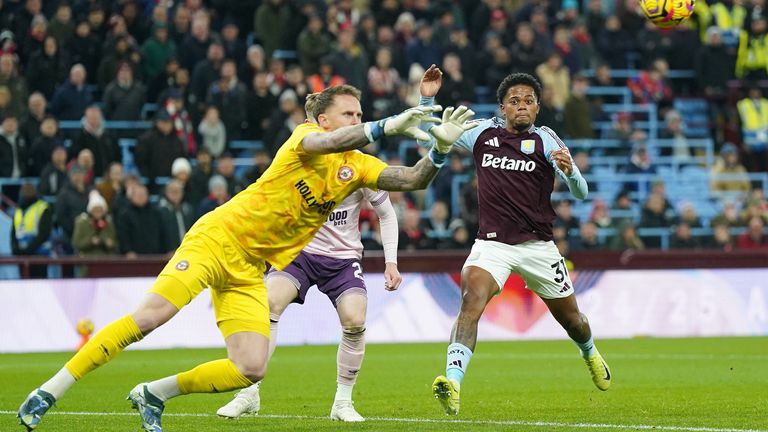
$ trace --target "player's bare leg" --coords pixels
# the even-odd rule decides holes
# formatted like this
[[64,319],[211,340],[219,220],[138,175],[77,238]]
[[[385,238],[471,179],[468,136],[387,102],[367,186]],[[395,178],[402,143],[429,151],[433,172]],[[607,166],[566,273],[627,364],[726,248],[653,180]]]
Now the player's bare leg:
[[347,422],[360,422],[365,420],[354,408],[352,400],[352,391],[363,361],[365,348],[365,340],[364,336],[367,307],[367,297],[362,291],[350,290],[338,298],[336,306],[342,328],[342,337],[337,354],[337,390],[330,416],[333,420],[339,420]]
[[178,311],[177,307],[158,294],[148,293],[134,313],[110,323],[94,335],[69,362],[51,378],[30,394],[21,406],[18,413],[19,422],[29,430],[35,429],[49,408],[78,380],[88,373],[111,360],[127,346],[141,339],[173,317]]
[[553,316],[566,331],[571,339],[578,345],[592,377],[594,383],[600,390],[607,391],[611,384],[611,374],[609,368],[596,348],[593,340],[591,330],[586,316],[579,310],[575,295],[571,294],[570,296],[564,298],[552,299],[543,299]]
[[[298,295],[298,289],[291,280],[283,276],[277,275],[271,275],[265,282],[267,288],[270,313],[270,334],[267,363],[271,358],[276,348],[278,332],[278,324],[280,317],[284,311]],[[260,407],[260,388],[261,380],[252,385],[239,391],[231,401],[217,410],[217,415],[227,418],[234,419],[246,414],[258,414]]]
[[459,314],[453,328],[451,339],[451,343],[448,348],[447,358],[446,375],[437,377],[433,384],[433,393],[440,403],[447,414],[452,415],[458,414],[460,406],[460,385],[476,345],[478,323],[487,304],[499,290],[498,284],[489,272],[479,267],[473,266],[468,266],[463,269],[461,281],[462,297]]

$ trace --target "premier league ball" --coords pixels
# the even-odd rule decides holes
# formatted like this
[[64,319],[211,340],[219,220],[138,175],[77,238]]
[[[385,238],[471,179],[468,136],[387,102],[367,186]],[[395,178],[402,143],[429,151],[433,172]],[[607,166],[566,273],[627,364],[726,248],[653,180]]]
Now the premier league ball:
[[656,25],[662,28],[670,28],[676,26],[684,21],[692,15],[694,8],[695,0],[639,0],[640,5],[647,18]]

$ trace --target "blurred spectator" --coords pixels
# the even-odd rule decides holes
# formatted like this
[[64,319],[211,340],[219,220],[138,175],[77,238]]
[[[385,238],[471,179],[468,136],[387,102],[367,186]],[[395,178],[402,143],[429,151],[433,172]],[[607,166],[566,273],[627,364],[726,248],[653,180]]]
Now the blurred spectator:
[[562,110],[565,106],[566,102],[570,95],[570,75],[568,70],[563,64],[563,60],[560,54],[556,53],[551,53],[546,62],[537,66],[536,70],[536,74],[540,79],[543,87],[551,89],[553,93],[552,105],[558,110]]
[[[634,175],[643,174],[647,177],[651,175],[655,175],[657,171],[656,167],[653,163],[649,152],[645,144],[638,144],[633,148],[629,163],[624,170],[625,173]],[[647,180],[637,179],[635,180],[627,181],[624,185],[624,189],[635,192],[644,190],[647,191],[650,182]]]
[[702,227],[702,223],[695,206],[692,202],[685,201],[681,204],[680,208],[678,220],[687,224],[691,227],[694,228]]
[[36,92],[41,92],[48,100],[52,97],[57,85],[66,79],[71,64],[71,60],[67,52],[60,49],[60,44],[54,36],[49,36],[44,39],[43,49],[37,51],[32,54],[25,70],[26,78],[29,87],[29,91]]
[[116,196],[121,195],[123,188],[123,184],[125,180],[123,165],[119,162],[112,162],[109,165],[105,174],[100,182],[95,186],[99,193],[105,200],[107,204],[107,210],[114,214]]
[[[11,250],[14,255],[51,255],[51,246],[50,237],[52,230],[52,212],[48,203],[38,198],[37,191],[34,185],[27,183],[21,185],[19,201],[13,215],[13,222],[11,236]],[[45,278],[47,271],[46,265],[30,266],[30,276],[34,278]]]
[[645,244],[637,234],[636,228],[634,224],[630,222],[626,222],[617,228],[618,234],[610,241],[610,249],[619,251],[630,250],[645,250]]
[[227,142],[227,135],[225,127],[219,116],[219,109],[215,106],[209,106],[206,110],[205,115],[198,127],[198,132],[201,136],[202,146],[207,149],[210,154],[215,158],[222,154],[225,151]]
[[595,198],[592,203],[592,208],[590,212],[588,220],[594,223],[599,228],[609,228],[613,227],[613,222],[610,215],[609,208],[605,201],[599,198]]
[[597,33],[592,33],[597,35],[596,40],[596,47],[605,62],[613,69],[627,69],[629,65],[626,56],[627,53],[635,50],[636,45],[630,33],[621,27],[621,22],[617,16],[613,15],[607,17],[604,23],[604,28]]
[[[454,179],[458,176],[464,175],[467,171],[464,163],[463,156],[457,153],[452,152],[449,157],[447,169],[440,170],[433,180],[431,188],[435,200],[450,203],[453,201],[453,187]],[[460,215],[450,215],[457,218]]]
[[115,78],[119,66],[123,63],[130,63],[134,70],[139,70],[140,55],[132,44],[132,40],[127,34],[120,34],[114,40],[114,44],[106,43],[108,50],[102,58],[98,67],[96,82],[100,90],[104,90],[109,83]]
[[376,22],[374,16],[370,13],[364,13],[361,17],[357,27],[357,40],[359,41],[366,53],[372,54],[375,53],[378,47],[377,43],[378,35]]
[[597,227],[594,222],[586,221],[581,223],[579,230],[579,237],[573,241],[571,249],[575,251],[582,250],[599,250],[604,248],[605,246],[599,237]]
[[180,183],[182,187],[186,187],[186,186],[189,181],[192,172],[192,168],[190,163],[184,156],[179,158],[175,159],[172,165],[171,172],[172,177],[171,180],[176,181]]
[[716,142],[722,142],[726,124],[731,121],[733,116],[727,102],[728,93],[727,82],[733,77],[735,69],[735,56],[729,55],[722,42],[721,31],[716,27],[710,27],[706,33],[706,44],[699,49],[696,56],[694,66],[698,87],[703,92],[708,104],[709,123]]
[[410,41],[406,47],[406,62],[409,64],[417,63],[425,69],[429,68],[433,64],[440,64],[443,54],[441,44],[433,38],[433,29],[427,22],[423,21],[416,22],[416,38]]
[[725,201],[722,206],[722,211],[712,219],[710,225],[713,227],[718,224],[723,225],[727,225],[729,228],[734,227],[742,226],[739,216],[737,205],[734,201]]
[[402,11],[402,6],[398,0],[382,0],[380,5],[375,15],[376,22],[381,26],[386,26],[393,27]]
[[224,59],[224,49],[220,42],[214,40],[208,47],[206,58],[195,65],[191,76],[191,91],[194,97],[195,105],[188,108],[191,110],[201,112],[204,107],[209,89],[213,83],[219,80]]
[[[179,55],[183,68],[191,71],[205,58],[211,44],[214,40],[210,33],[210,19],[206,13],[199,13],[194,15],[189,32],[181,32],[175,33],[184,38],[180,44],[178,38],[175,41],[179,47]],[[188,9],[179,7],[177,10],[177,16],[174,20],[175,31],[179,31],[179,27],[183,27],[187,17],[191,16]],[[182,14],[180,19],[178,14]]]
[[445,246],[451,237],[452,233],[449,227],[450,218],[449,217],[449,208],[446,202],[438,200],[433,202],[430,211],[430,216],[425,222],[423,229],[426,238],[422,246],[430,248],[443,248],[440,246]]
[[640,29],[639,32],[634,33],[630,31],[631,34],[635,35],[638,42],[638,48],[642,58],[642,65],[651,65],[655,59],[662,58],[668,61],[672,58],[673,46],[672,32],[666,31],[661,31],[659,27],[649,19],[644,20],[644,28]]
[[698,249],[702,247],[701,242],[698,237],[694,237],[691,232],[691,226],[685,222],[678,222],[674,227],[674,232],[671,237],[669,245],[670,249]]
[[259,73],[266,73],[266,64],[265,55],[263,49],[260,45],[254,44],[248,48],[245,61],[241,64],[238,72],[241,81],[245,83],[252,83],[255,76]]
[[246,110],[247,96],[245,86],[239,82],[237,75],[236,63],[232,60],[225,60],[222,65],[220,70],[221,74],[219,80],[213,83],[208,90],[206,103],[215,106],[218,110],[222,121],[225,127],[227,140],[235,140],[239,139],[245,126],[247,126],[247,115]]
[[315,14],[310,16],[306,28],[298,35],[297,46],[297,52],[299,63],[308,76],[320,72],[320,60],[331,51],[331,37],[324,29],[324,23],[321,16]]
[[8,53],[0,55],[0,87],[6,87],[10,93],[10,103],[8,110],[18,117],[24,113],[24,104],[27,99],[28,91],[27,81],[23,76],[19,75],[15,55]]
[[69,169],[75,165],[79,165],[85,172],[84,182],[89,188],[92,184],[94,177],[93,166],[94,168],[94,155],[92,151],[88,149],[81,149],[77,156],[68,163],[67,168]]
[[[346,80],[341,76],[334,73],[333,64],[333,60],[329,55],[320,59],[318,68],[318,72],[307,77],[308,92],[313,93],[319,92],[329,87],[345,84]],[[369,68],[369,85],[370,83],[370,70]],[[375,68],[375,65],[370,68]]]
[[149,202],[149,195],[146,187],[140,184],[134,186],[129,192],[128,197],[130,205],[123,209],[117,217],[116,225],[120,252],[124,254],[129,258],[134,258],[140,254],[160,254],[168,251],[166,244],[165,233],[163,229],[162,218],[157,207]]
[[726,252],[732,251],[734,247],[734,241],[730,233],[728,224],[722,223],[712,225],[713,233],[707,244],[707,248],[717,249]]
[[393,67],[398,70],[399,75],[403,77],[408,73],[408,65],[406,65],[404,50],[404,46],[397,42],[394,29],[390,27],[379,25],[377,33],[377,49],[383,48],[387,48],[391,51]]
[[213,173],[212,162],[212,158],[209,152],[204,147],[199,149],[196,155],[196,164],[191,174],[189,181],[185,187],[185,198],[196,210],[203,198],[207,197],[208,191],[208,183],[210,178]]
[[235,176],[235,168],[233,156],[229,153],[225,152],[216,160],[215,173],[224,178],[227,184],[227,194],[231,197],[238,193],[241,190],[240,185]]
[[747,97],[738,101],[737,106],[741,124],[741,130],[745,146],[745,152],[751,162],[750,171],[763,172],[768,171],[768,99],[764,97],[761,88],[755,84],[751,84],[749,88]]
[[87,15],[87,20],[93,33],[98,38],[99,42],[105,38],[109,28],[106,18],[106,11],[104,5],[96,4],[92,4],[88,10]]
[[338,33],[337,40],[337,45],[332,50],[330,54],[334,67],[334,71],[345,79],[347,84],[353,85],[359,89],[363,89],[367,88],[367,73],[369,61],[367,55],[359,44],[356,43],[354,29],[347,29]]
[[270,149],[270,154],[274,156],[283,142],[279,138],[285,135],[287,131],[289,136],[293,129],[289,126],[286,126],[286,122],[293,113],[302,109],[298,102],[296,94],[291,90],[282,93],[278,100],[278,109],[273,111],[269,120],[269,127],[264,133],[263,138],[265,143]]
[[238,60],[245,58],[246,54],[246,47],[245,42],[240,39],[240,30],[235,22],[230,18],[226,18],[222,26],[221,31],[222,44],[224,45],[225,57]]
[[536,118],[536,124],[542,126],[546,126],[554,130],[564,130],[564,118],[563,111],[556,106],[555,95],[555,90],[551,87],[544,87],[541,94],[539,112]]
[[77,216],[74,223],[74,230],[72,240],[72,244],[76,253],[82,256],[97,256],[110,255],[116,253],[118,249],[116,228],[112,218],[108,213],[107,201],[96,191],[92,191],[89,196],[86,212]]
[[284,37],[284,32],[288,26],[291,19],[292,11],[287,1],[281,0],[265,0],[257,9],[254,18],[254,28],[256,36],[261,43],[268,58],[272,57],[274,51],[281,48],[281,44]]
[[20,118],[19,127],[20,132],[27,143],[33,143],[37,137],[41,136],[40,126],[46,115],[47,99],[39,92],[35,92],[30,95],[28,101],[28,111]]
[[187,110],[184,95],[179,89],[171,88],[167,93],[167,99],[161,109],[164,108],[170,116],[175,133],[182,143],[186,155],[190,156],[196,153],[197,149],[197,145],[192,118]]
[[136,1],[132,0],[123,0],[121,6],[122,7],[121,14],[125,21],[126,31],[135,38],[140,45],[149,35],[150,31],[151,21],[144,19]]
[[38,190],[41,195],[48,196],[57,195],[67,182],[67,171],[66,169],[67,155],[66,149],[62,146],[53,149],[50,155],[50,160],[43,168],[40,175],[40,180],[38,184]]
[[[666,228],[671,226],[676,222],[674,213],[665,209],[665,205],[664,198],[657,194],[650,194],[642,210],[640,225],[639,226],[643,228]],[[659,236],[651,236],[645,239],[644,243],[649,247],[654,248],[659,248],[661,244]]]
[[158,76],[162,73],[165,66],[171,58],[176,56],[177,49],[174,41],[170,37],[167,25],[164,23],[154,23],[151,36],[144,42],[141,48],[143,73],[147,83],[151,83]]
[[281,94],[286,85],[285,68],[285,60],[278,58],[272,58],[269,62],[269,67],[268,80],[271,93],[276,96]]
[[24,137],[19,133],[17,116],[9,112],[2,120],[0,124],[0,177],[11,178],[17,178],[24,177],[27,171],[28,151],[29,149]]
[[[192,49],[185,49],[184,45],[186,38],[190,36],[191,20],[191,14],[189,9],[182,3],[177,5],[173,14],[173,21],[170,25],[169,32],[171,38],[179,49],[180,56],[183,52],[195,51]],[[196,41],[193,39],[188,44],[194,45],[192,41],[197,42],[204,45],[201,51],[201,59],[205,54],[207,47],[208,37],[207,30],[207,26],[203,28],[206,32],[205,35],[200,27],[196,30],[200,39]],[[193,66],[197,59],[182,57],[184,65],[189,60]]]
[[739,236],[736,243],[736,247],[739,249],[768,249],[768,235],[765,234],[765,223],[762,217],[756,216],[752,216],[748,221],[747,226],[747,230]]
[[[373,118],[377,119],[385,117],[392,109],[396,102],[397,95],[396,92],[401,79],[398,72],[392,65],[392,52],[387,48],[380,48],[376,51],[375,62],[368,70],[367,78],[370,92],[373,104]],[[440,94],[445,94],[446,90],[446,80],[444,79]]]
[[768,54],[766,51],[766,42],[768,42],[768,36],[766,33],[768,26],[765,17],[758,16],[756,19],[752,19],[750,27],[746,30],[740,30],[736,67],[735,74],[737,78],[749,80],[763,80],[768,79]]
[[764,223],[768,223],[768,213],[765,208],[765,198],[763,197],[758,198],[750,197],[746,201],[741,211],[739,216],[743,226],[746,226],[749,220],[753,217],[758,217],[762,219]]
[[240,180],[240,185],[241,189],[246,189],[251,184],[255,182],[260,178],[270,165],[271,161],[269,153],[264,149],[257,149],[254,154],[252,166],[245,173]]
[[[517,26],[516,35],[516,39],[510,48],[509,54],[510,54],[512,69],[507,72],[520,72],[535,75],[535,68],[546,60],[546,52],[540,45],[536,43],[534,29],[527,23],[521,23]],[[494,83],[487,82],[488,85],[495,89]]]
[[580,226],[579,218],[573,214],[573,207],[571,201],[567,199],[558,201],[555,206],[556,218],[554,223],[563,226],[566,231],[566,235],[570,235],[571,230],[578,230]]
[[635,78],[631,78],[627,80],[627,86],[632,93],[635,102],[643,104],[656,103],[659,110],[659,114],[663,114],[672,104],[672,100],[674,96],[672,88],[668,80],[667,76],[669,69],[667,61],[663,59],[656,59],[648,69],[640,72],[639,76]]
[[280,94],[290,90],[296,94],[299,103],[302,108],[309,92],[307,81],[302,69],[297,65],[293,64],[288,67],[285,74],[285,85]]
[[201,201],[199,203],[197,210],[197,216],[198,218],[213,210],[228,201],[232,196],[227,191],[227,180],[220,175],[216,174],[211,176],[208,182],[208,195]]
[[53,116],[47,116],[40,125],[40,136],[33,141],[30,148],[28,164],[28,169],[26,176],[36,177],[40,176],[45,165],[49,163],[53,149],[65,145],[59,136],[58,122]]
[[62,228],[67,244],[73,233],[74,227],[74,220],[77,215],[86,211],[90,189],[85,182],[86,170],[79,165],[75,164],[69,170],[69,180],[63,188],[62,187],[55,199],[55,210],[56,224]]
[[[514,70],[516,65],[521,64],[516,62],[507,48],[500,46],[495,47],[486,47],[486,51],[490,58],[487,65],[484,65],[482,70],[484,71],[482,80],[489,89],[497,89],[503,80],[510,72],[510,70]],[[498,39],[489,39],[489,44],[494,45],[498,44]]]
[[590,103],[586,95],[589,88],[589,82],[587,78],[581,75],[577,75],[573,77],[571,93],[565,104],[564,111],[564,129],[567,137],[574,139],[591,139],[595,137],[594,131],[592,127],[591,108]]
[[424,249],[428,247],[428,240],[422,228],[421,221],[421,211],[414,209],[407,209],[404,214],[402,224],[400,224],[400,228],[398,245],[398,249],[403,250],[411,250]]
[[451,233],[450,241],[446,245],[445,249],[469,249],[474,242],[474,238],[469,232],[464,222],[461,219],[457,218],[452,220],[448,228]]
[[598,65],[599,55],[593,43],[593,36],[598,33],[591,34],[588,30],[587,24],[583,19],[579,18],[575,22],[571,32],[570,46],[579,59],[579,68],[571,72],[574,74],[583,69],[595,69]]
[[450,106],[468,105],[476,100],[475,93],[475,83],[471,76],[464,76],[461,59],[457,54],[450,52],[444,56],[442,71],[443,72],[442,83],[440,90],[436,96],[436,103],[445,107]]
[[134,71],[132,67],[129,63],[122,63],[118,66],[116,78],[106,86],[103,97],[104,113],[108,120],[137,121],[141,119],[142,110],[147,98],[146,89],[144,84],[134,79]]
[[746,174],[746,169],[739,161],[738,150],[734,144],[730,143],[726,143],[721,147],[720,156],[716,161],[710,172],[710,188],[712,192],[748,192],[750,188],[749,180]]
[[55,116],[60,120],[77,120],[82,117],[87,107],[92,103],[93,99],[90,91],[86,86],[86,71],[82,64],[76,64],[70,68],[69,79],[58,87],[53,96],[49,109],[51,114]]
[[691,156],[691,150],[689,147],[688,139],[685,135],[685,126],[681,115],[678,111],[671,109],[665,115],[665,127],[660,133],[660,138],[665,139],[672,140],[671,148],[664,148],[661,155],[671,155],[677,163],[681,163],[690,162]]
[[12,250],[14,255],[46,255],[50,253],[51,245],[49,239],[52,228],[52,212],[48,203],[38,197],[36,187],[32,184],[26,183],[21,186],[18,204],[13,215],[13,231],[11,235]]
[[[252,81],[252,86],[247,95],[247,118],[248,126],[247,135],[253,139],[262,139],[265,131],[269,126],[269,120],[277,104],[277,98],[269,91],[268,74],[262,71],[256,74]],[[271,143],[264,143],[269,147]]]
[[58,4],[55,15],[51,20],[48,26],[48,34],[55,39],[58,44],[62,45],[66,44],[73,35],[75,30],[75,24],[73,20],[72,7],[66,2],[62,2]]
[[187,75],[187,83],[182,91],[178,78],[178,72],[181,71],[179,62],[176,57],[172,57],[167,60],[160,72],[155,78],[148,82],[148,89],[147,94],[148,98],[148,102],[153,103],[157,102],[162,103],[167,96],[169,89],[173,88],[184,93],[188,85],[188,71],[184,70]]
[[101,109],[95,105],[87,108],[82,119],[82,128],[69,150],[71,158],[79,154],[81,150],[86,149],[90,150],[93,154],[94,158],[94,172],[96,176],[103,176],[107,167],[112,162],[121,160],[121,155],[120,150],[117,144],[105,130]]
[[82,20],[77,23],[74,35],[69,40],[65,46],[70,55],[72,63],[83,65],[86,71],[86,75],[89,83],[95,83],[98,73],[98,67],[101,56],[101,50],[98,36],[93,33],[90,23],[86,20]]
[[174,250],[179,246],[184,236],[196,219],[194,210],[191,205],[184,201],[184,184],[176,180],[171,180],[165,187],[165,192],[159,203],[159,208],[162,219],[163,227],[163,231],[166,235],[166,246],[170,252]]
[[183,145],[172,129],[174,129],[171,117],[167,111],[161,109],[156,114],[153,128],[146,132],[139,139],[135,151],[135,163],[141,174],[149,179],[151,186],[157,177],[170,177],[173,161],[177,158],[185,156]]

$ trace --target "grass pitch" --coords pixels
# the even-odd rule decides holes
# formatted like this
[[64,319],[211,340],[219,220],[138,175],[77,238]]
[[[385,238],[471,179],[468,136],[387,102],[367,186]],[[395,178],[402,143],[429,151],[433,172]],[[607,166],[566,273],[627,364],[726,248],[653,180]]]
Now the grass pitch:
[[[355,392],[356,409],[369,420],[362,424],[341,424],[327,419],[335,391],[335,346],[278,348],[262,387],[262,414],[232,421],[215,417],[215,410],[230,399],[233,393],[183,396],[168,402],[163,421],[165,431],[327,431],[331,430],[404,431],[482,431],[501,430],[542,431],[590,430],[629,431],[641,430],[715,432],[750,430],[768,432],[768,338],[680,339],[598,340],[598,345],[614,375],[613,387],[606,393],[596,390],[574,345],[568,341],[480,342],[462,386],[462,405],[459,417],[446,417],[431,395],[431,381],[444,370],[446,344],[369,345]],[[224,350],[186,350],[129,351],[90,375],[72,389],[45,418],[38,431],[138,431],[139,419],[124,398],[136,383],[162,377],[223,356]],[[14,414],[29,391],[55,373],[72,354],[68,353],[0,355],[0,431],[21,431]]]

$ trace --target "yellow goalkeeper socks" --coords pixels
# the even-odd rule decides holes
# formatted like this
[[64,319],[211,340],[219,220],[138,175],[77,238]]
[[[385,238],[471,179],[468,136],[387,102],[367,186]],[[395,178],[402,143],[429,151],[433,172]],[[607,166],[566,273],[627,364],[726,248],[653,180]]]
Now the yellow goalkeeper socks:
[[142,339],[144,337],[130,314],[112,322],[98,332],[64,365],[76,380],[79,380],[88,373],[113,359],[129,345]]
[[233,362],[228,359],[221,359],[202,364],[189,371],[178,374],[177,378],[179,388],[182,394],[197,393],[211,393],[224,392],[247,387],[254,384],[241,373]]

